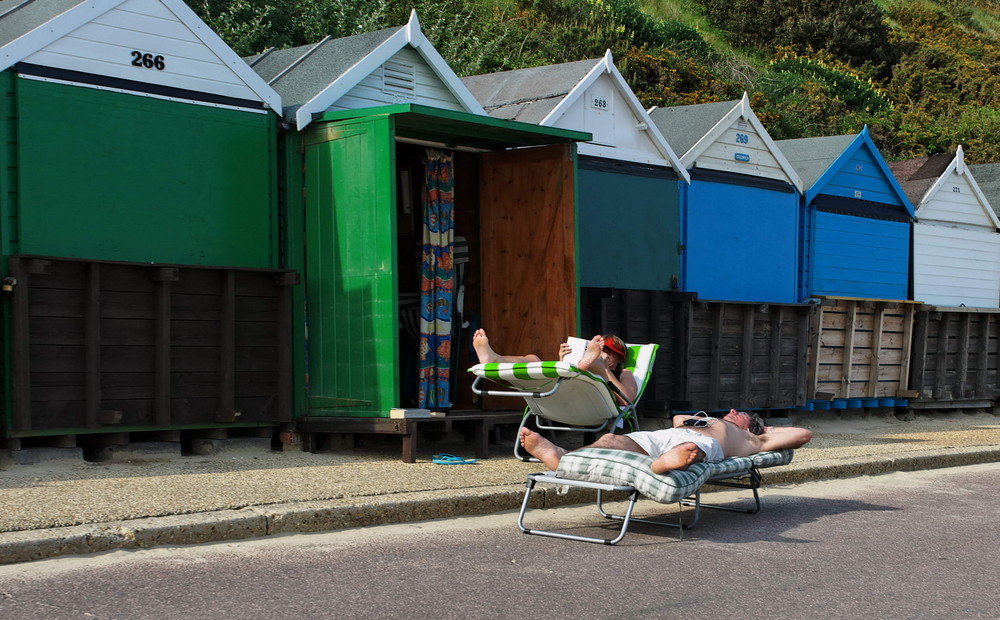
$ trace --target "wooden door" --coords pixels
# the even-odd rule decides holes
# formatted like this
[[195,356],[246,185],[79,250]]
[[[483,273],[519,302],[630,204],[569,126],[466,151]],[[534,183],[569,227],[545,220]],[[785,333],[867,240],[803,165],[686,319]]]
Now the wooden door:
[[545,359],[555,359],[559,343],[578,331],[575,214],[575,164],[570,144],[485,153],[481,159],[481,316],[494,349],[502,353],[519,354],[534,353]]

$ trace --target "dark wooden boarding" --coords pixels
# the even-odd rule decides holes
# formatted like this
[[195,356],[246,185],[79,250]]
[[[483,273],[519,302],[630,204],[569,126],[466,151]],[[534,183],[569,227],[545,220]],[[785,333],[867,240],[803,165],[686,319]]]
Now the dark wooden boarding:
[[442,418],[413,418],[403,419],[348,417],[314,417],[298,418],[296,427],[303,435],[303,450],[316,452],[317,436],[325,433],[350,435],[367,434],[386,434],[402,436],[402,462],[412,463],[416,461],[419,433],[429,431],[447,434],[457,427],[468,432],[473,443],[475,458],[487,458],[492,435],[499,425],[518,424],[523,416],[523,412],[501,412],[455,411]]
[[910,402],[911,406],[953,408],[990,406],[1000,393],[1000,374],[997,369],[1000,350],[1000,311],[993,309],[965,308],[942,308],[928,306],[918,308],[915,319],[910,387],[919,393],[919,398]]
[[584,289],[581,296],[581,320],[583,334],[614,333],[631,343],[656,343],[660,345],[650,382],[639,406],[640,411],[671,410],[722,410],[732,408],[790,408],[805,402],[810,321],[815,308],[808,304],[771,304],[698,300],[694,293],[636,290]]
[[199,425],[278,423],[291,420],[291,339],[290,286],[299,281],[294,271],[112,262],[16,255],[10,257],[10,271],[13,281],[11,327],[13,411],[13,434],[21,436],[49,432],[91,432],[127,428],[155,429]]

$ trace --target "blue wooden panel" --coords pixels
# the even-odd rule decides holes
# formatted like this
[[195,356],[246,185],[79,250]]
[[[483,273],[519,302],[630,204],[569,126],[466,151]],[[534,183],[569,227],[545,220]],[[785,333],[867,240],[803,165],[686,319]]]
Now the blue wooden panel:
[[685,210],[686,224],[686,248],[684,290],[696,292],[701,299],[797,303],[798,223],[799,195],[793,192],[785,192],[692,179]]
[[672,179],[581,169],[578,178],[578,264],[580,287],[606,287],[647,290],[671,290],[673,277],[680,278],[680,229],[679,216],[680,192],[677,181]]
[[821,212],[812,213],[815,225],[810,246],[808,294],[885,299],[906,299],[908,291],[910,238],[910,224]]
[[902,206],[902,200],[876,160],[874,154],[867,149],[861,148],[854,152],[850,158],[834,172],[825,185],[819,189],[819,193],[850,198],[858,198],[871,201]]

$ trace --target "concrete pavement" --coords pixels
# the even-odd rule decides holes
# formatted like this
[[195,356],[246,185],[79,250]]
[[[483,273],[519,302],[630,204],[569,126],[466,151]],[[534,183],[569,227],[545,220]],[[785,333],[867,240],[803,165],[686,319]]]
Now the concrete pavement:
[[[490,457],[470,465],[438,465],[429,461],[433,451],[471,456],[471,446],[449,439],[425,444],[416,464],[400,463],[398,438],[375,437],[364,447],[324,454],[272,452],[256,444],[194,457],[153,450],[101,463],[49,458],[33,464],[8,466],[0,471],[0,563],[14,563],[74,554],[210,542],[499,512],[519,508],[526,474],[544,469],[538,464],[523,463],[511,457],[511,444],[494,446]],[[923,412],[906,421],[889,414],[808,414],[792,422],[813,429],[814,441],[798,450],[791,465],[764,470],[762,496],[766,511],[768,488],[802,481],[860,476],[1000,461],[1000,416],[979,410],[972,412]],[[590,501],[588,493],[578,488],[562,496],[548,488],[536,493],[538,508]],[[643,420],[644,429],[667,424],[667,420]]]

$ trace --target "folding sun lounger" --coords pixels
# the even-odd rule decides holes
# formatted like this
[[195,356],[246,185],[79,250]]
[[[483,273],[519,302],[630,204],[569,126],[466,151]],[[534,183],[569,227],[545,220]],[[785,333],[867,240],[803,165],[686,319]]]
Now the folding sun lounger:
[[[635,345],[629,344],[624,367],[632,372],[637,384],[637,394],[632,403],[619,408],[608,384],[602,379],[565,361],[554,361],[519,363],[487,363],[474,366],[468,370],[476,376],[472,388],[475,394],[523,398],[527,405],[521,428],[533,419],[540,430],[551,430],[597,432],[610,432],[628,423],[634,431],[639,429],[634,409],[648,382],[658,348],[657,344]],[[516,441],[514,452],[516,457],[526,461],[534,459],[524,455]],[[504,389],[485,388],[486,381],[499,385]]]
[[[686,529],[698,524],[701,506],[754,514],[760,510],[759,488],[761,480],[760,469],[790,463],[793,456],[793,450],[764,452],[748,457],[729,458],[717,463],[694,463],[686,469],[658,475],[651,472],[652,458],[643,454],[596,448],[583,448],[564,455],[556,471],[529,474],[517,525],[523,533],[614,545],[624,539],[631,521]],[[602,379],[565,362],[497,363],[476,365],[469,370],[477,376],[472,389],[476,394],[523,397],[528,406],[521,428],[533,417],[540,430],[612,431],[627,422],[638,431],[635,407],[648,382],[658,345],[630,345],[625,365],[636,377],[638,392],[634,402],[621,408],[617,406],[609,388]],[[621,521],[621,528],[616,537],[607,539],[529,528],[523,525],[531,494],[538,483],[595,489],[597,493],[597,510],[605,518]],[[632,513],[640,494],[661,503],[677,502],[695,508],[691,521],[673,523],[633,518]],[[752,490],[754,504],[749,508],[736,508],[701,503],[701,489],[706,482],[721,486]],[[604,510],[602,493],[612,491],[627,492],[629,502],[624,515],[611,514]],[[483,388],[485,380],[505,386],[502,390]],[[514,455],[523,460],[534,460],[522,454],[516,441]]]

